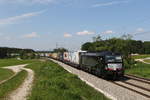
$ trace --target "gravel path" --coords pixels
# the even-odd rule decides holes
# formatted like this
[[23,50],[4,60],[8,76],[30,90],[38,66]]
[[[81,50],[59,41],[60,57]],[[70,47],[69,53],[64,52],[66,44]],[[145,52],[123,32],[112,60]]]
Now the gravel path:
[[74,68],[60,62],[53,60],[55,62],[62,66],[62,67],[71,73],[78,75],[79,78],[84,81],[91,86],[105,95],[111,99],[116,100],[149,100],[149,98],[147,98],[139,94],[124,88],[112,83],[97,77],[93,75],[87,73],[80,70],[78,70]]
[[143,59],[135,59],[135,61],[137,61],[142,62],[146,64],[150,64],[150,63],[143,61],[147,59],[147,58]]
[[10,69],[16,73],[21,72],[19,71],[24,70],[28,72],[28,76],[26,77],[24,81],[21,85],[22,86],[20,86],[15,90],[10,93],[8,97],[8,100],[26,100],[26,96],[30,93],[32,85],[34,78],[34,73],[31,69],[25,68],[24,68],[27,64],[23,65],[21,65],[15,66],[6,67],[4,68]]
[[25,65],[26,66],[26,64],[24,65],[20,65],[14,66],[2,67],[5,69],[9,69],[13,71],[14,73],[12,76],[7,79],[6,79],[2,81],[0,81],[0,84],[2,84],[14,77],[17,73],[21,71],[21,67],[22,69]]

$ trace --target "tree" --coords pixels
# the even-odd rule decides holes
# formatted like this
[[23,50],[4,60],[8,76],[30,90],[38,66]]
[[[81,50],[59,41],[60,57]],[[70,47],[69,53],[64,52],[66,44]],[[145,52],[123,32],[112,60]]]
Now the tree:
[[93,37],[93,42],[102,41],[101,36],[99,35],[95,37]]
[[12,57],[16,57],[16,54],[18,56],[23,54],[21,53],[35,53],[35,51],[31,49],[25,49],[15,48],[1,47],[0,48],[0,58],[7,58]]
[[146,54],[150,54],[150,41],[146,41],[142,44],[145,44],[143,45],[144,49],[144,53]]
[[64,48],[57,48],[59,49],[54,49],[53,52],[60,53],[67,52],[68,50]]
[[85,51],[89,51],[90,49],[90,52],[93,48],[94,49],[93,43],[89,42],[88,42],[84,44],[83,44],[81,48],[81,49]]
[[121,36],[122,39],[126,40],[130,40],[134,37],[130,34],[125,34]]

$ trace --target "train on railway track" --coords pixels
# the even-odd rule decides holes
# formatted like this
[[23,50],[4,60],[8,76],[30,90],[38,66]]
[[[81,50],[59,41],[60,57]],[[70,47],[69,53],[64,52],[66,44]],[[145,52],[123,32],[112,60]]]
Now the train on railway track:
[[103,78],[107,78],[109,77],[114,79],[125,76],[124,75],[124,68],[123,59],[121,55],[121,54],[108,51],[98,52],[90,52],[82,51],[78,51],[76,52],[72,52],[56,53],[52,53],[50,54],[50,58],[61,61],[62,62],[69,65],[81,70],[88,72]]

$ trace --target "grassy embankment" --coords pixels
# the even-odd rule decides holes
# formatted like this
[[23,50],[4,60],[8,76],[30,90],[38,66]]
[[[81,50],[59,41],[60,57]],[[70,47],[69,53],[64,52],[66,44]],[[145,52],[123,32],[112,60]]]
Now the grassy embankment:
[[150,57],[150,54],[145,55],[147,54],[143,55],[136,55],[131,57],[134,59],[141,59],[145,58]]
[[[23,82],[25,77],[26,77],[27,73],[26,71],[23,71],[19,73],[11,79],[7,81],[4,83],[0,84],[0,100],[5,97],[8,93],[15,89]],[[2,67],[7,66],[17,65],[22,64],[31,63],[35,60],[25,60],[9,59],[0,59],[0,82],[7,79],[13,75],[14,74],[11,70],[7,69],[3,69]]]
[[29,100],[109,100],[104,95],[95,90],[91,87],[87,85],[86,84],[86,83],[81,81],[77,76],[69,73],[57,64],[54,63],[50,61],[45,61],[47,62],[39,62],[33,63],[27,66],[29,68],[33,69],[35,72],[35,77],[33,89],[31,94],[28,99]]
[[[137,62],[132,68],[126,70],[126,73],[136,75],[141,77],[150,78],[150,64],[145,64],[141,62]],[[138,56],[133,56],[134,59],[141,59],[145,58],[150,57],[150,55],[136,55]],[[146,60],[146,62],[150,62],[150,60]],[[144,59],[144,61],[145,61],[145,60]]]
[[7,96],[11,91],[16,89],[16,87],[17,89],[19,85],[20,85],[27,75],[27,72],[26,71],[22,71],[20,72],[15,76],[13,78],[2,84],[0,84],[0,100],[2,99],[6,100],[5,99]]
[[33,62],[33,60],[24,60],[10,59],[0,59],[0,82],[3,80],[7,79],[8,78],[14,74],[11,70],[7,69],[5,69],[1,68],[1,67],[8,66],[17,65],[21,64],[25,64]]
[[23,64],[32,63],[34,61],[32,60],[24,60],[10,59],[0,59],[0,67],[9,66]]
[[150,59],[146,59],[148,60],[143,60],[146,62],[150,63]]
[[7,79],[14,74],[11,70],[5,69],[0,68],[0,82],[6,79]]

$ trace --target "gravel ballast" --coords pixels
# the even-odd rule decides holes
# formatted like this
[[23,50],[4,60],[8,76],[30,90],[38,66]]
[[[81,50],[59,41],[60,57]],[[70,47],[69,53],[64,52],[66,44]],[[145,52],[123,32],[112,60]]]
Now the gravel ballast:
[[78,76],[78,77],[89,85],[96,89],[97,90],[105,95],[109,98],[113,100],[149,100],[149,98],[147,98],[137,93],[124,88],[114,84],[103,79],[99,78],[95,76],[80,70],[74,68],[70,66],[55,60],[51,59],[53,61],[56,63],[57,63],[61,66],[66,70],[69,72],[74,74]]

